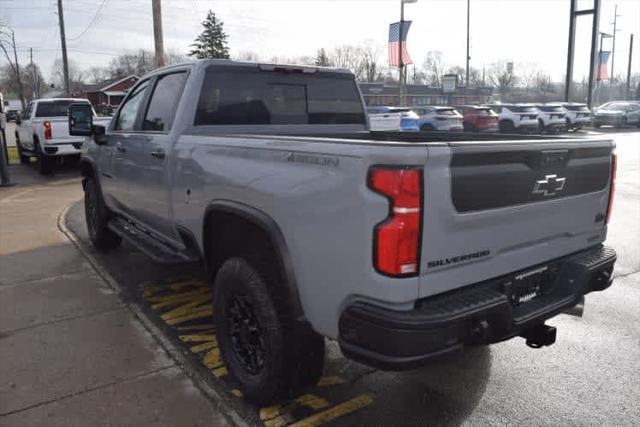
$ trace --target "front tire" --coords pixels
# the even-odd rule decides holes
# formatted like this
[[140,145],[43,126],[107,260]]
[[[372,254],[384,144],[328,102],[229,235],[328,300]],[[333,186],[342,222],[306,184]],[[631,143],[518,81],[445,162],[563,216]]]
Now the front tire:
[[505,133],[514,133],[515,131],[515,127],[513,122],[509,120],[506,120],[499,122],[499,128],[500,132]]
[[273,268],[273,264],[241,257],[233,257],[226,260],[219,269],[214,282],[214,308],[217,336],[223,359],[233,377],[238,381],[240,388],[247,400],[262,405],[274,403],[283,398],[295,396],[303,388],[316,382],[322,373],[324,358],[324,339],[307,326],[297,325],[289,312],[285,295],[278,295],[278,285],[269,281],[277,280],[277,276],[265,271]]
[[121,241],[121,237],[108,228],[108,222],[110,214],[104,203],[99,185],[94,178],[91,177],[86,180],[84,187],[85,194],[84,198],[86,223],[89,237],[94,247],[98,250],[104,252],[114,249],[120,245]]

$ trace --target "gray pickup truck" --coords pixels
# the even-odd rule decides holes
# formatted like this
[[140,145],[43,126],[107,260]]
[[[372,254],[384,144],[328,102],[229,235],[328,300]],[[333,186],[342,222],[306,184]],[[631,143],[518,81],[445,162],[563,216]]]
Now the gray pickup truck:
[[126,97],[108,128],[94,124],[87,104],[70,106],[70,134],[93,137],[82,157],[87,225],[92,243],[100,250],[113,250],[124,238],[160,263],[201,262],[210,275],[214,293],[214,314],[221,354],[246,397],[262,404],[289,395],[316,381],[323,369],[324,337],[337,341],[346,357],[384,369],[412,369],[440,355],[519,336],[532,348],[553,344],[557,330],[544,322],[583,303],[584,295],[611,285],[616,252],[604,246],[616,172],[612,141],[606,139],[443,133],[369,132],[362,98],[352,74],[343,70],[208,60],[156,70],[142,78]]

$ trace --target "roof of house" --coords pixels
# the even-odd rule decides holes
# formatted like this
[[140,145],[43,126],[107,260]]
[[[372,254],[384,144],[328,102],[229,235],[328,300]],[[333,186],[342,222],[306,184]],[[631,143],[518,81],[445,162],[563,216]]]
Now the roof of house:
[[118,78],[105,80],[100,82],[84,85],[82,89],[86,92],[106,92],[112,87],[133,77],[136,81],[140,78],[137,75],[133,74],[127,76],[123,78]]

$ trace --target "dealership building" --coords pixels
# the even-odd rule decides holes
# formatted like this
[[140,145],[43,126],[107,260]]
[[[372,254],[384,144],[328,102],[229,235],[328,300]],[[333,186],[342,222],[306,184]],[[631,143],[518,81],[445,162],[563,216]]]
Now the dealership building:
[[[411,106],[428,105],[449,105],[453,106],[471,104],[480,104],[490,102],[492,94],[492,87],[487,87],[469,88],[459,87],[454,91],[450,93],[445,93],[441,87],[431,87],[424,85],[405,85],[405,105]],[[367,105],[383,105],[390,106],[399,105],[399,88],[397,84],[377,83],[359,83],[360,89]]]

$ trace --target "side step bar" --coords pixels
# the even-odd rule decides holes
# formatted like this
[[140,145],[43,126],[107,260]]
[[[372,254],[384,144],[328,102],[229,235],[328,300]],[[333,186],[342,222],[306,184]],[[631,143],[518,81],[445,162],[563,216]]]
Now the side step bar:
[[108,224],[109,229],[120,236],[157,263],[162,264],[176,264],[193,263],[199,261],[199,257],[195,254],[183,251],[166,244],[150,234],[149,232],[120,217],[115,217],[110,220]]

